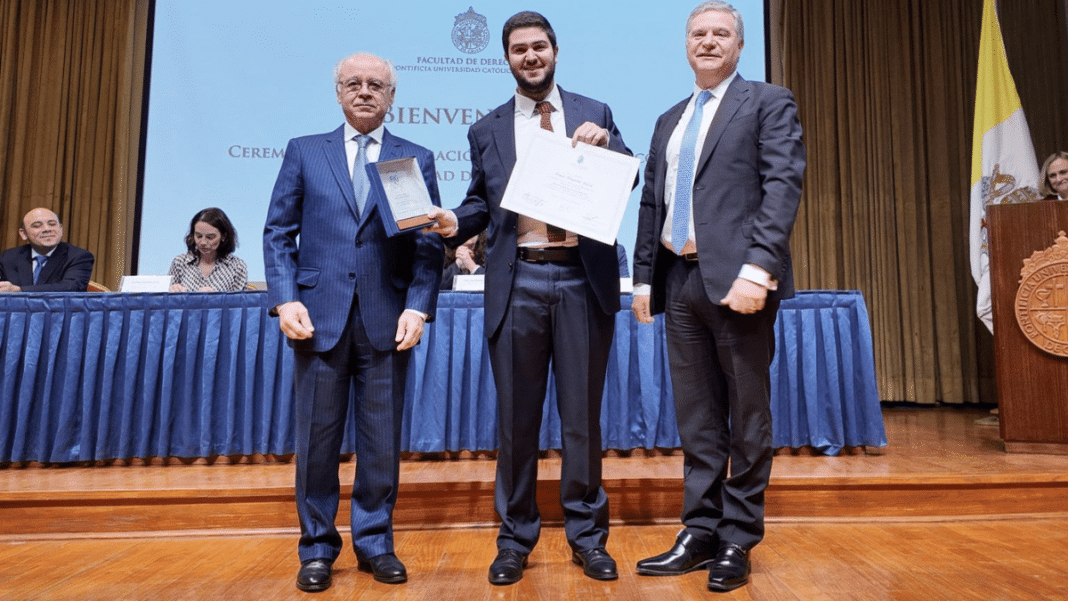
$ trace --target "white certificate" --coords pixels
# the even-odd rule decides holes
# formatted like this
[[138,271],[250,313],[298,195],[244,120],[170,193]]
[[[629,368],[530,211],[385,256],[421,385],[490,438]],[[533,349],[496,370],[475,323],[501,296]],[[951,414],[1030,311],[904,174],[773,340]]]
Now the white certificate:
[[580,143],[572,149],[571,139],[538,129],[513,171],[501,203],[504,208],[608,244],[614,244],[641,160],[615,151]]

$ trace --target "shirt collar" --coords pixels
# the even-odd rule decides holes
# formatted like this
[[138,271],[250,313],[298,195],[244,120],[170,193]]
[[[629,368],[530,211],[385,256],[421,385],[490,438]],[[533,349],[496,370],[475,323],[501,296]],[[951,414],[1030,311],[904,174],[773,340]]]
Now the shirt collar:
[[50,258],[54,253],[58,247],[59,246],[55,247],[47,253],[43,255],[37,251],[32,246],[30,247],[31,251],[31,262],[36,260],[37,256],[44,256]]
[[[350,124],[346,121],[344,124],[344,139],[346,142],[353,139],[355,135],[362,133],[358,131]],[[384,123],[383,123],[366,135],[370,136],[376,143],[381,144],[384,131]]]
[[[722,99],[727,89],[731,83],[737,76],[737,71],[735,70],[734,72],[717,85],[710,89],[713,98]],[[693,92],[693,97],[695,97],[705,88],[701,88],[695,81]]]
[[[536,104],[541,101],[537,101],[521,94],[517,91],[515,94],[515,113],[528,117],[532,116],[534,112]],[[555,111],[562,111],[562,99],[555,82],[550,92],[542,101],[549,102]]]

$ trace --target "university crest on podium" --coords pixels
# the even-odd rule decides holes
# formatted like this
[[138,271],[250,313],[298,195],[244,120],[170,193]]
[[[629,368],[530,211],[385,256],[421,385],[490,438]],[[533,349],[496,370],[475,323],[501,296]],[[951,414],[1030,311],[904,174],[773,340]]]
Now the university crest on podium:
[[1025,337],[1038,347],[1051,354],[1062,357],[1068,357],[1068,239],[1064,231],[1059,231],[1054,245],[1042,251],[1035,251],[1029,259],[1024,259],[1020,283],[1016,296],[1014,306],[1017,321]]

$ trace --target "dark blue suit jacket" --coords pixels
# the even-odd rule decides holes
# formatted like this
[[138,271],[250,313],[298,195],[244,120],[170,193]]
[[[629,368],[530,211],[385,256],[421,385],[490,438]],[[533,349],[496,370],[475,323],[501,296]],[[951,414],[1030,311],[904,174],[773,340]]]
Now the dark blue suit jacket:
[[[794,289],[789,239],[800,200],[802,180],[806,162],[796,104],[790,90],[766,83],[747,81],[738,76],[729,85],[710,126],[695,171],[693,203],[696,242],[702,279],[709,299],[716,304],[727,295],[743,264],[752,263],[768,271],[779,282],[777,291],[769,292],[769,299],[792,297]],[[666,146],[685,109],[689,97],[663,114],[657,121],[647,159],[635,251],[633,282],[652,284],[652,313],[664,311],[666,274],[673,260],[672,255],[659,241],[665,222],[664,186],[666,175]]]
[[20,287],[23,292],[85,292],[94,266],[95,259],[91,252],[61,241],[42,269],[38,284],[33,285],[33,266],[31,260],[31,246],[27,244],[4,251],[0,256],[0,281],[8,281]]
[[[515,102],[514,97],[471,126],[468,133],[472,162],[471,183],[465,200],[455,211],[460,229],[452,242],[460,244],[488,227],[485,290],[485,334],[489,338],[498,330],[508,304],[512,287],[517,249],[517,214],[501,208],[500,204],[516,161],[514,122]],[[608,314],[620,310],[619,268],[615,246],[580,236],[579,245],[581,257],[592,289],[602,309]],[[605,104],[580,95],[567,92],[560,88],[567,134],[570,138],[577,126],[589,121],[607,129],[610,135],[608,149],[630,155],[613,120],[609,107]]]
[[[296,138],[290,141],[272,194],[264,234],[264,258],[270,307],[298,299],[307,308],[315,330],[312,339],[289,342],[297,350],[324,352],[335,346],[344,328],[355,293],[359,292],[360,314],[369,339],[376,349],[384,351],[396,348],[397,321],[404,308],[420,311],[433,318],[443,263],[441,236],[415,231],[388,238],[377,207],[382,201],[373,189],[360,219],[358,217],[341,127],[331,133]],[[379,161],[416,156],[433,203],[440,206],[433,156],[428,149],[384,132]]]

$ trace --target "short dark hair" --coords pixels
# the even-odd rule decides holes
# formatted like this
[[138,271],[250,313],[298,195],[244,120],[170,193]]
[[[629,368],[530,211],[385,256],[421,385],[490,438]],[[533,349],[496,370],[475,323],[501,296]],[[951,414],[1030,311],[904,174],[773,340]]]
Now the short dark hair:
[[536,27],[542,29],[546,34],[553,49],[557,49],[557,43],[555,34],[552,27],[546,18],[539,13],[532,11],[523,11],[514,15],[507,20],[503,26],[502,41],[505,56],[508,55],[509,42],[510,34],[517,29],[529,27]]
[[216,254],[217,260],[221,260],[232,254],[238,245],[236,230],[226,215],[221,209],[212,207],[203,209],[194,215],[190,223],[189,231],[185,237],[185,241],[188,250],[199,260],[200,256],[195,243],[195,225],[199,222],[203,222],[219,230],[222,237]]

